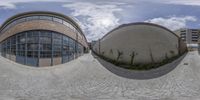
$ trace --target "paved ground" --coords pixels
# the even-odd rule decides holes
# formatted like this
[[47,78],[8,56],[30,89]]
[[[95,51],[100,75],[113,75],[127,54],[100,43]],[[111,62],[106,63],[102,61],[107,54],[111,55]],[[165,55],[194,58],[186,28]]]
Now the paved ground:
[[[165,72],[162,68],[160,72],[166,75],[161,74],[157,71],[143,72],[132,72],[133,74],[128,71],[122,70],[122,72],[112,65],[95,57],[94,58],[91,54],[87,54],[75,60],[68,63],[52,67],[46,68],[38,68],[28,67],[23,65],[17,64],[4,58],[0,57],[0,100],[68,100],[66,99],[73,100],[95,100],[99,99],[120,100],[124,100],[128,99],[135,100],[193,100],[199,100],[200,96],[200,57],[197,52],[190,52],[184,57],[173,63],[178,65],[176,66],[170,66],[173,64],[169,64],[168,66],[170,70]],[[150,73],[159,73],[150,77],[145,77],[150,75]],[[139,77],[140,73],[143,77]],[[137,75],[134,78],[133,75]],[[125,73],[126,75],[121,74]]]

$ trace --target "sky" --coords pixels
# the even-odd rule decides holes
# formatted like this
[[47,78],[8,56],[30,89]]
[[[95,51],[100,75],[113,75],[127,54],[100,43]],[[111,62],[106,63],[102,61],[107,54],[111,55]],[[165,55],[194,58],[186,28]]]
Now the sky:
[[70,17],[74,19],[81,27],[88,41],[96,40],[99,39],[113,29],[123,24],[138,22],[146,22],[158,24],[168,28],[173,31],[182,28],[200,28],[200,0],[0,0],[0,25],[2,25],[8,18],[20,13],[31,11],[48,11],[60,13]]

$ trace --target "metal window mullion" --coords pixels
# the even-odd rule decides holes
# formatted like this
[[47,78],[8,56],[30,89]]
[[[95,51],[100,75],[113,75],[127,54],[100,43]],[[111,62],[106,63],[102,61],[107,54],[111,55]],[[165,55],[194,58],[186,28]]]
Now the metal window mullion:
[[54,56],[53,51],[53,32],[51,32],[51,66],[53,66],[53,54]]
[[12,40],[10,38],[8,39],[10,43],[9,42],[9,60],[11,57],[11,42],[10,41]]
[[38,60],[37,65],[39,68],[40,55],[40,39],[41,31],[38,31]]
[[63,41],[64,35],[60,35],[62,36],[62,42],[61,47],[61,51],[62,63],[64,62],[63,59]]
[[25,34],[25,64],[27,64],[27,31]]
[[18,52],[17,48],[18,50],[18,46],[17,35],[16,35],[15,39],[16,37],[16,51],[15,49],[16,55],[16,60],[17,58]]
[[77,50],[78,38],[78,33],[76,33],[76,40],[74,41],[75,43],[75,58],[77,58],[77,53],[78,55]]

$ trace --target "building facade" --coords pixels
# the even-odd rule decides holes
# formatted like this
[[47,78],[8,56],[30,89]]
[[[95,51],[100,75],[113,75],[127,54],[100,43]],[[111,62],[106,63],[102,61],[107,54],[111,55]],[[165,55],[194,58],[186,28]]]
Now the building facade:
[[199,29],[188,29],[184,28],[186,29],[181,29],[174,32],[179,36],[180,36],[181,39],[187,44],[197,44],[199,39],[200,31]]
[[50,66],[68,62],[82,55],[88,48],[87,40],[86,39],[82,31],[76,22],[74,21],[70,18],[64,15],[56,13],[50,12],[26,12],[28,13],[24,13],[16,15],[10,18],[6,21],[4,23],[1,27],[0,30],[0,34],[1,54],[2,56],[9,59],[21,64],[32,66]]
[[185,29],[180,29],[175,31],[175,32],[187,45],[188,50],[192,51],[197,50],[198,50],[198,45],[200,38],[200,29],[191,29],[183,28]]
[[180,54],[184,53],[187,49],[185,43],[173,32],[166,28],[159,25],[149,23],[139,22],[140,23],[135,23],[125,24],[118,27],[114,29],[108,33],[102,38],[98,41],[96,43],[93,47],[93,51],[100,55],[112,60],[122,62],[128,64],[142,64],[157,63],[161,62],[166,59],[169,59]]

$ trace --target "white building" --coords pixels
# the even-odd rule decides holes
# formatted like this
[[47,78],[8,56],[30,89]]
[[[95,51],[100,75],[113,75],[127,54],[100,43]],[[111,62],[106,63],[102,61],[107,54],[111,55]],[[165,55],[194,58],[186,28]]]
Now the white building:
[[197,49],[198,48],[198,44],[200,32],[200,29],[191,29],[183,28],[185,29],[180,29],[174,32],[179,36],[180,36],[180,37],[187,45],[188,49]]

